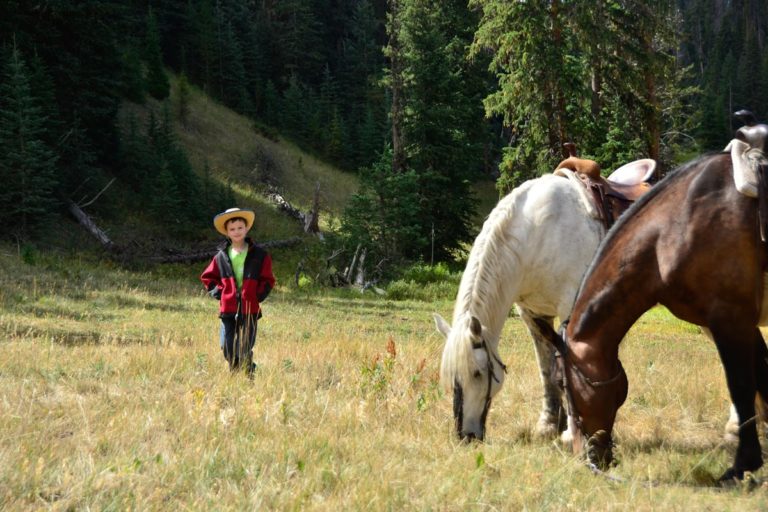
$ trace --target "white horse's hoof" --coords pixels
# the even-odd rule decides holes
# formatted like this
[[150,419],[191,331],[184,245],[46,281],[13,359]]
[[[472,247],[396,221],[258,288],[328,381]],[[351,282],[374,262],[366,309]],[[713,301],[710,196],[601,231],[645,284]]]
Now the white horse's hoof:
[[548,416],[541,416],[539,419],[534,429],[534,436],[543,439],[552,439],[556,438],[559,432],[558,424],[556,418],[552,418]]
[[564,445],[572,445],[573,441],[573,434],[570,428],[562,432],[560,436],[560,442]]
[[739,425],[737,422],[733,422],[729,421],[726,425],[724,431],[724,441],[728,443],[737,443],[739,439],[738,432],[739,434]]

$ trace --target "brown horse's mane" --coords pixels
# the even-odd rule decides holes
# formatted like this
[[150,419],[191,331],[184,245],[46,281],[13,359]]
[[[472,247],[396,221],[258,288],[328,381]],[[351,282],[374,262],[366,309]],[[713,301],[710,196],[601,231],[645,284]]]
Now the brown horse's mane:
[[615,237],[623,230],[623,226],[631,221],[651,200],[689,175],[693,169],[697,169],[702,162],[723,153],[717,152],[711,152],[700,156],[675,168],[666,175],[619,217],[617,221],[611,228],[598,246],[596,253],[582,278],[577,296],[580,295],[585,282],[592,273],[598,262],[602,260],[607,248],[611,246]]

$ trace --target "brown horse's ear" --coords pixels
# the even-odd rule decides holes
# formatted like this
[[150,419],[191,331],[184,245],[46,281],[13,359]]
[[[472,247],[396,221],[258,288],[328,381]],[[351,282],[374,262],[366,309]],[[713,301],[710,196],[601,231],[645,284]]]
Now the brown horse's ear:
[[473,335],[477,337],[481,336],[482,329],[480,321],[475,317],[473,316],[471,319],[470,326],[470,330]]

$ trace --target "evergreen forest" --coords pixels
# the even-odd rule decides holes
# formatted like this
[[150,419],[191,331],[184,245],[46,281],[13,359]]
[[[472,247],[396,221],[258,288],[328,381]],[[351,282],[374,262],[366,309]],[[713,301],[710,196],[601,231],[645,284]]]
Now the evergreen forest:
[[[33,243],[49,235],[51,222],[71,222],[71,204],[86,205],[94,218],[115,219],[124,214],[126,205],[160,227],[170,222],[168,236],[195,241],[215,213],[232,205],[238,192],[202,168],[193,166],[172,127],[171,119],[185,120],[187,95],[194,89],[251,120],[254,132],[275,139],[282,137],[360,181],[326,244],[368,248],[370,261],[449,261],[473,238],[472,221],[477,207],[471,184],[491,178],[501,195],[527,180],[548,172],[563,158],[563,142],[575,141],[582,156],[597,160],[605,171],[637,158],[656,158],[662,175],[696,154],[724,148],[739,124],[731,114],[738,109],[752,110],[760,121],[768,119],[768,4],[762,0],[216,0],[117,1],[5,0],[0,4],[0,238]],[[118,117],[125,104],[158,106],[148,118]],[[118,189],[121,200],[105,201],[101,195]],[[178,90],[170,102],[172,83]]]

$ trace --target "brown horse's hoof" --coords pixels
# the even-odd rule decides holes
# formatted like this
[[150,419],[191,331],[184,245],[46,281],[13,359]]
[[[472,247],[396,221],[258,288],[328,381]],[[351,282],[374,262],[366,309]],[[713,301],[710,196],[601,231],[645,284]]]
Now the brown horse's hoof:
[[761,481],[750,471],[737,470],[733,468],[729,468],[717,481],[717,486],[725,488],[741,488],[747,491],[752,491],[761,486]]
[[744,472],[733,468],[730,468],[720,476],[717,481],[717,485],[720,487],[733,487],[738,486],[743,478]]
[[613,446],[611,435],[604,430],[599,430],[592,435],[587,441],[586,452],[588,462],[603,471],[609,469],[614,463],[612,448]]

